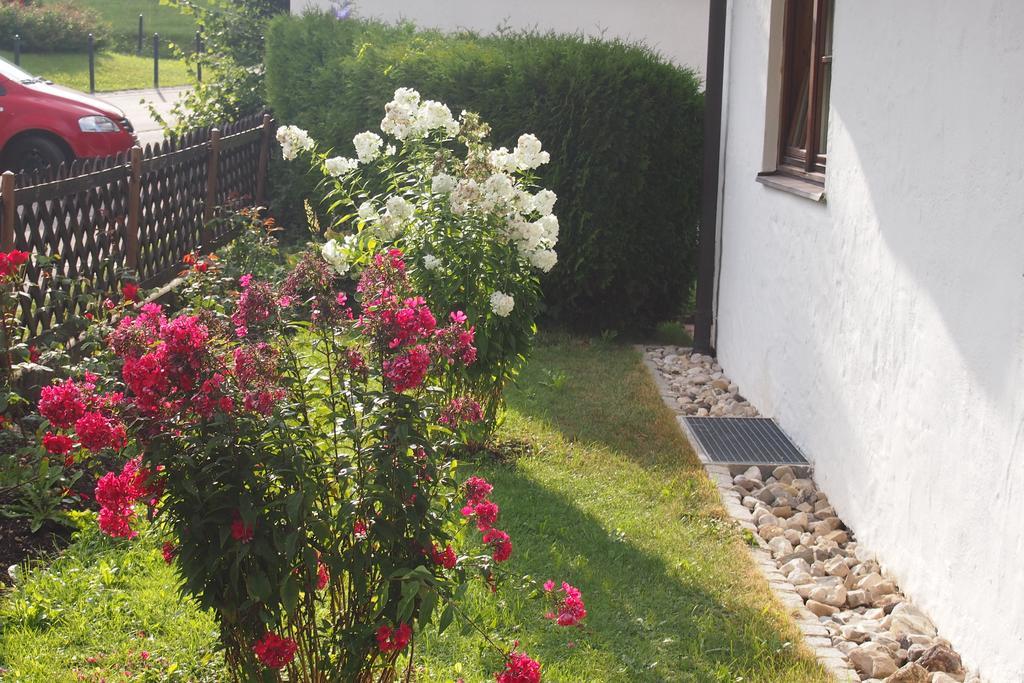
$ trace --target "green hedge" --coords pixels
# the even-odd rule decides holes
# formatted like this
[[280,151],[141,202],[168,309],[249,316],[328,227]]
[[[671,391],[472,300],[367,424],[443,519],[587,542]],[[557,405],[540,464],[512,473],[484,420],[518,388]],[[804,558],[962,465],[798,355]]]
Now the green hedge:
[[[392,25],[363,21],[336,21],[319,14],[274,19],[267,33],[267,97],[279,121],[306,127],[317,140],[351,156],[351,137],[361,130],[376,129],[395,88],[409,85],[426,97],[447,103],[456,114],[463,109],[479,111],[493,126],[492,143],[512,147],[521,132],[535,133],[550,153],[552,163],[541,168],[542,183],[559,194],[555,211],[560,221],[559,264],[543,281],[549,316],[574,327],[592,330],[646,328],[680,313],[694,280],[699,200],[703,100],[695,74],[669,65],[644,47],[571,36],[528,33],[485,37],[467,33],[449,35],[416,29],[410,24]],[[296,166],[275,164],[276,207],[294,221],[301,213],[301,197],[310,195],[313,179],[296,172]]]
[[105,46],[110,40],[110,26],[104,22],[96,12],[71,3],[21,5],[0,0],[0,49],[13,50],[15,34],[21,37],[21,49],[25,52],[72,52],[87,51],[89,33],[93,34],[97,48]]

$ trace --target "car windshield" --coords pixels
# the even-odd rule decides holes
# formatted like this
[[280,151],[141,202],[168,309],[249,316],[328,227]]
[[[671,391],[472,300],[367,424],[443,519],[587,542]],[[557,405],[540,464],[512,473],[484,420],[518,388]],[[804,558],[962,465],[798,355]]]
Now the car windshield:
[[4,77],[11,80],[23,83],[28,83],[37,82],[43,80],[32,75],[0,56],[0,76]]

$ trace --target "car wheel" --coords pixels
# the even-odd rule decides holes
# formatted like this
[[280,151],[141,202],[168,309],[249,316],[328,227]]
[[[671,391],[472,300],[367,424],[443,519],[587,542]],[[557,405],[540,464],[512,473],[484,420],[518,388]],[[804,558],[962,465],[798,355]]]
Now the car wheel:
[[69,161],[68,157],[60,145],[50,139],[40,136],[29,136],[15,140],[9,144],[4,156],[4,166],[16,172],[37,172],[51,167],[55,169],[62,163]]

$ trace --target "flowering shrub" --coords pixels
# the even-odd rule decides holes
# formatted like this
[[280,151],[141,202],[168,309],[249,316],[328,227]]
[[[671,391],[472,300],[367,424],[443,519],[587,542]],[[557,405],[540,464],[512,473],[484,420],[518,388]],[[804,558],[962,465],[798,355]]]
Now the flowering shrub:
[[[540,303],[538,274],[550,271],[557,263],[558,218],[552,213],[557,196],[549,190],[536,188],[536,169],[550,160],[536,136],[523,134],[514,149],[493,148],[486,142],[489,128],[475,113],[463,112],[457,121],[445,104],[423,99],[415,90],[400,88],[386,107],[380,128],[385,137],[368,130],[353,137],[354,158],[320,152],[307,132],[290,125],[279,128],[278,137],[285,160],[305,154],[325,176],[326,202],[332,209],[333,224],[321,252],[341,276],[363,269],[380,246],[399,248],[409,257],[411,281],[432,301],[449,310],[464,310],[474,324],[478,361],[468,366],[454,365],[446,375],[446,384],[453,394],[471,394],[483,407],[484,423],[493,430],[505,385],[517,375],[531,348]],[[415,372],[415,357],[403,361],[402,372]],[[448,421],[462,422],[462,412]]]
[[[318,248],[302,256],[289,275],[274,284],[243,275],[231,315],[188,310],[173,316],[152,303],[121,319],[109,337],[109,346],[123,363],[119,374],[67,379],[46,388],[38,406],[55,449],[72,443],[125,461],[119,470],[105,474],[96,486],[100,528],[110,536],[131,539],[140,508],[156,518],[167,534],[161,555],[179,568],[185,590],[217,615],[227,666],[239,680],[392,681],[399,666],[409,667],[416,632],[432,622],[442,631],[457,617],[456,600],[474,574],[496,588],[500,581],[499,565],[515,552],[511,537],[496,527],[501,515],[488,482],[473,476],[462,485],[456,477],[454,423],[479,419],[480,409],[469,396],[452,399],[444,381],[450,371],[476,361],[473,326],[461,310],[442,317],[414,289],[403,253],[393,248],[376,253],[365,265],[353,296],[341,289],[345,283]],[[502,653],[507,669],[496,680],[539,681],[539,665],[515,650]],[[482,536],[472,543],[470,522]]]

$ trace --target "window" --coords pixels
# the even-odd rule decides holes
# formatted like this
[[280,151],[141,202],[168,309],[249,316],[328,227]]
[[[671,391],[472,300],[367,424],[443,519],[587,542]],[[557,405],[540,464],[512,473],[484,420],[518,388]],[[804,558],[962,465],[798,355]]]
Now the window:
[[778,173],[795,176],[814,182],[823,184],[827,153],[827,131],[832,54],[832,17],[835,0],[787,0],[785,10],[782,94],[780,116]]

